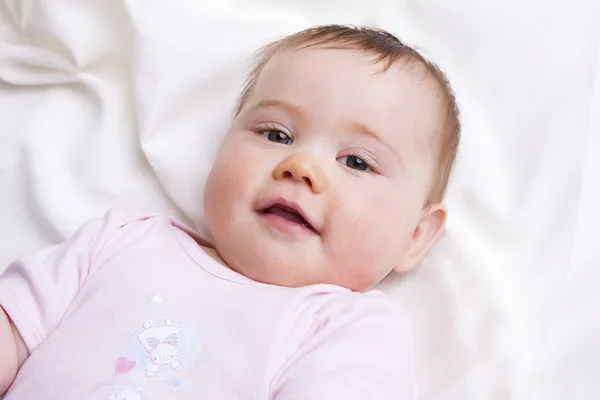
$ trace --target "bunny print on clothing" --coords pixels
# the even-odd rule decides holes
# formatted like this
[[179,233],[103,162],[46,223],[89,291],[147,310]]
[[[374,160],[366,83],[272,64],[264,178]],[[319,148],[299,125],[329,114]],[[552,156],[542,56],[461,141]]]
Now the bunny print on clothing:
[[159,326],[152,326],[152,321],[147,321],[143,326],[144,329],[137,336],[140,343],[148,352],[152,363],[147,367],[145,372],[148,377],[152,377],[156,375],[161,366],[169,366],[175,371],[180,371],[183,367],[182,363],[179,359],[178,340],[180,332],[179,328],[172,326],[172,320],[169,319],[165,321],[165,325]]
[[182,371],[192,360],[198,350],[197,339],[185,325],[173,319],[153,319],[145,322],[133,335],[130,340],[126,356],[121,356],[116,359],[114,376],[123,375],[137,370],[149,378],[161,378],[170,377]]

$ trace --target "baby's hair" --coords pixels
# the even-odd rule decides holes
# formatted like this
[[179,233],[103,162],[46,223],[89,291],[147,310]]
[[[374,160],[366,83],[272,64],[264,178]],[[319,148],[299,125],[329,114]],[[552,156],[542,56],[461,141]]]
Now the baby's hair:
[[363,52],[375,57],[374,64],[382,64],[382,73],[386,72],[390,67],[401,60],[407,64],[422,65],[439,87],[439,94],[443,103],[443,125],[441,129],[441,140],[438,159],[439,169],[428,197],[427,205],[434,203],[441,202],[447,187],[450,174],[455,160],[460,138],[460,130],[459,111],[453,91],[445,75],[437,65],[427,60],[415,49],[405,44],[392,34],[384,30],[365,27],[359,27],[340,25],[326,25],[313,27],[285,37],[269,44],[262,48],[256,55],[255,61],[248,74],[235,111],[235,117],[240,113],[251,94],[261,72],[268,61],[277,54],[286,51],[310,48],[353,50]]

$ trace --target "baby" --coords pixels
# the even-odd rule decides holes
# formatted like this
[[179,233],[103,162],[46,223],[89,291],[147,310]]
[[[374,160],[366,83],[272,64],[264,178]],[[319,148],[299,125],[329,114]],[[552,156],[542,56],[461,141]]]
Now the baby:
[[335,25],[312,28],[282,39],[263,48],[242,92],[234,118],[206,184],[204,202],[206,224],[213,238],[210,242],[175,221],[160,215],[126,217],[113,212],[85,224],[71,239],[12,263],[0,278],[0,394],[7,392],[4,399],[271,399],[410,399],[414,382],[413,350],[408,319],[379,291],[368,291],[392,271],[406,271],[415,267],[445,226],[446,212],[441,202],[459,143],[458,114],[453,94],[442,72],[388,32]]

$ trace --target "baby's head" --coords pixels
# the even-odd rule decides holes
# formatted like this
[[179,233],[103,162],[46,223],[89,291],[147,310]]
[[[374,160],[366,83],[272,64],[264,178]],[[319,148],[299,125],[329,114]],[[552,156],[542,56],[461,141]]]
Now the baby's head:
[[447,213],[441,203],[458,146],[460,130],[456,104],[450,87],[439,69],[389,33],[371,29],[340,26],[323,26],[309,29],[270,44],[261,51],[240,98],[233,123],[223,142],[205,188],[204,206],[207,225],[219,255],[233,270],[260,282],[293,287],[322,283],[336,284],[357,291],[368,290],[392,271],[407,271],[417,264],[442,231]]

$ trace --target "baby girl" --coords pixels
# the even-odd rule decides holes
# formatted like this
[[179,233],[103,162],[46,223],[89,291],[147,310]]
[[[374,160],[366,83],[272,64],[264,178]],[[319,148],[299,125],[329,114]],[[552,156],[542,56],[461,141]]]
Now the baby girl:
[[5,399],[273,399],[410,399],[414,384],[413,347],[408,319],[380,292],[370,289],[392,271],[406,271],[416,266],[445,226],[446,212],[441,203],[459,142],[458,114],[453,94],[442,72],[416,52],[385,31],[341,26],[323,26],[305,30],[268,45],[261,52],[240,97],[234,118],[205,186],[204,209],[210,241],[168,217],[157,215],[123,216],[113,212],[84,224],[70,240],[13,262],[0,278],[0,395],[6,392]]

